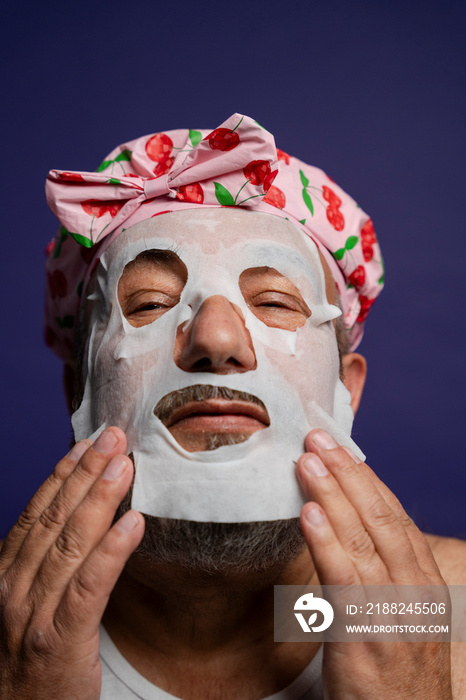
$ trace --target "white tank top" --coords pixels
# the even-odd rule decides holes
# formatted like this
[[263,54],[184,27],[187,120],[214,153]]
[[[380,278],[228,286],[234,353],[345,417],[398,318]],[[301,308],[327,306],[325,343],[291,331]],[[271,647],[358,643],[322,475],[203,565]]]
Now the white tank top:
[[[100,631],[100,656],[102,664],[102,687],[100,700],[177,700],[174,696],[154,685],[136,671],[121,654],[101,624]],[[322,646],[319,651],[300,675],[288,686],[279,692],[265,698],[263,700],[323,700],[323,695],[321,678],[322,662]]]

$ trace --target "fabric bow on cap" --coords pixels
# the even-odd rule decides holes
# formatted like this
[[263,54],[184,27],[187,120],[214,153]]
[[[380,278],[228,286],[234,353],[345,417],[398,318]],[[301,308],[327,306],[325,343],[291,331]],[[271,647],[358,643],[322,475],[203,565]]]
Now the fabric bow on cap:
[[148,140],[144,137],[116,149],[101,165],[97,172],[72,172],[57,170],[50,171],[46,184],[46,195],[48,204],[70,234],[82,245],[90,247],[118,228],[144,203],[158,197],[170,197],[185,202],[215,206],[253,206],[265,196],[278,172],[277,153],[273,136],[250,117],[234,114],[218,128],[203,138],[200,131],[190,130],[188,144],[184,138],[176,145],[168,134],[155,134]]

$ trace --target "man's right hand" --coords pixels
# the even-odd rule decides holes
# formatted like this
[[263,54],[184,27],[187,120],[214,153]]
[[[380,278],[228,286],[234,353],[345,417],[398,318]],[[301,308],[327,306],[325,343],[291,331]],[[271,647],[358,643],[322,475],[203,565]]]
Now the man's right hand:
[[111,528],[112,522],[117,508],[130,487],[133,471],[132,461],[125,455],[126,437],[120,429],[112,427],[103,432],[93,445],[88,441],[81,441],[60,461],[51,475],[36,493],[6,538],[0,554],[0,700],[49,700],[54,697],[84,700],[99,700],[101,687],[101,671],[99,657],[99,625],[110,594],[127,560],[142,539],[145,521],[140,513],[130,510]]

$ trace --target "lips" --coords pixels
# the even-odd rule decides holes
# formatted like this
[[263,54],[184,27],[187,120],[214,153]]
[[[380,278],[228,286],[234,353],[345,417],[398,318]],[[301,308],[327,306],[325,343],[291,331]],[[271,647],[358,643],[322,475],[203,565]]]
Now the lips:
[[223,399],[210,399],[202,401],[191,401],[173,411],[163,422],[168,429],[175,427],[179,429],[189,424],[192,429],[195,423],[206,429],[211,423],[213,427],[227,429],[246,429],[251,426],[257,428],[257,423],[262,427],[269,427],[270,419],[264,406],[243,401]]
[[253,432],[270,426],[270,418],[263,402],[253,395],[224,387],[216,387],[208,385],[194,385],[172,393],[162,398],[155,408],[154,413],[171,432],[187,430],[209,432]]

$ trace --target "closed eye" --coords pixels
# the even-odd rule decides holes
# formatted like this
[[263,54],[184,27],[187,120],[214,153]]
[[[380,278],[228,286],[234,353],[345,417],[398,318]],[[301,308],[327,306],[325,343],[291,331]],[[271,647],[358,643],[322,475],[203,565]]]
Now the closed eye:
[[252,297],[249,303],[249,306],[257,307],[274,308],[300,312],[306,312],[300,300],[293,296],[282,292],[268,291],[266,292],[262,292]]
[[128,315],[133,315],[131,314],[147,311],[159,310],[167,308],[170,308],[170,306],[166,304],[163,304],[155,302],[149,302],[151,303],[146,303],[140,306],[133,310],[128,312]]
[[273,328],[294,331],[305,324],[311,313],[298,288],[290,280],[273,268],[266,267],[248,268],[242,272],[239,279],[239,285],[244,299],[253,314],[265,325]]

